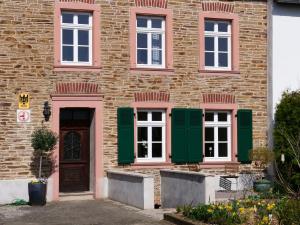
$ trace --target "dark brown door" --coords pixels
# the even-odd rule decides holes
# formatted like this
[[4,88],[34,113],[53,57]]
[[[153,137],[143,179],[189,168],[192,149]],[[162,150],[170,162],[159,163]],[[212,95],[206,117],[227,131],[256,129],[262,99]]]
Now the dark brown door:
[[89,128],[86,126],[77,126],[70,124],[67,126],[62,126],[60,130],[60,153],[59,182],[60,192],[72,192],[89,191]]

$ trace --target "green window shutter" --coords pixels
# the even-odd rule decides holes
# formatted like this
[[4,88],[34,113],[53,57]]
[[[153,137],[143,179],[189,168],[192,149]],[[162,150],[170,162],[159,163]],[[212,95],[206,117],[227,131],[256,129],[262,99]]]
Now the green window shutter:
[[203,139],[202,114],[202,109],[189,109],[187,110],[188,114],[188,124],[187,135],[188,139],[187,143],[188,147],[188,162],[191,163],[195,163],[202,162],[203,160],[203,152],[202,148],[203,144],[202,139]]
[[251,163],[250,159],[249,158],[249,152],[253,147],[252,126],[252,110],[242,109],[238,111],[237,115],[238,137],[238,161],[245,164],[247,163]]
[[118,163],[121,164],[129,164],[134,162],[134,113],[133,108],[118,108],[117,112],[118,128]]
[[186,132],[186,126],[187,122],[186,109],[173,108],[172,111],[172,125],[171,123],[172,130],[171,134],[172,162],[175,163],[186,163],[188,160],[187,148],[186,141],[187,143]]

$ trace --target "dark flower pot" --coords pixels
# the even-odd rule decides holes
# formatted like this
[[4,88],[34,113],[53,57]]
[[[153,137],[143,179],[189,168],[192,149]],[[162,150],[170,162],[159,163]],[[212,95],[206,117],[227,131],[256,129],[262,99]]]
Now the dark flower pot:
[[271,188],[272,184],[271,186],[271,181],[265,179],[261,179],[261,180],[254,181],[253,187],[254,189],[254,191],[259,192],[268,192]]
[[29,205],[34,206],[42,206],[46,204],[46,198],[47,188],[47,184],[41,183],[28,183],[29,202]]

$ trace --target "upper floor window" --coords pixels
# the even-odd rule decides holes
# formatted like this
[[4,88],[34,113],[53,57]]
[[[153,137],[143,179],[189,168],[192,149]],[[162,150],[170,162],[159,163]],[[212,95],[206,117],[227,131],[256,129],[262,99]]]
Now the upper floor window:
[[136,61],[138,67],[150,67],[165,68],[165,18],[161,17],[155,17],[137,16],[136,23],[137,42],[136,53]]
[[231,23],[227,21],[218,21],[205,19],[205,28],[204,32],[205,40],[205,69],[220,70],[231,70]]
[[164,110],[139,110],[137,113],[137,162],[164,162],[166,158],[165,156],[166,136],[166,114]]
[[92,13],[72,12],[64,12],[64,10],[61,14],[61,59],[62,59],[61,63],[65,65],[92,65]]
[[231,129],[231,112],[223,111],[206,111],[205,114],[205,142],[204,147],[205,145],[205,161],[231,161]]

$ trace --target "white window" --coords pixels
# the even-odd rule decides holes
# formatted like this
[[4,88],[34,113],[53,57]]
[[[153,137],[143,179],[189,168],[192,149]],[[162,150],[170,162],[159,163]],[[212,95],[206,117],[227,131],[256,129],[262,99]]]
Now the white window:
[[218,70],[231,70],[231,23],[226,21],[221,21],[205,20],[205,69]]
[[231,113],[224,111],[215,112],[211,111],[206,111],[205,114],[205,161],[231,161]]
[[62,12],[61,17],[61,54],[62,64],[67,65],[92,65],[92,14],[86,13]]
[[137,38],[136,48],[137,50],[136,55],[137,63],[136,61],[138,67],[144,67],[165,68],[165,19],[162,17],[150,17],[138,16],[136,21],[137,31]]
[[165,156],[165,147],[166,143],[165,139],[166,133],[166,114],[164,110],[139,110],[137,113],[137,162],[164,162],[166,157]]

